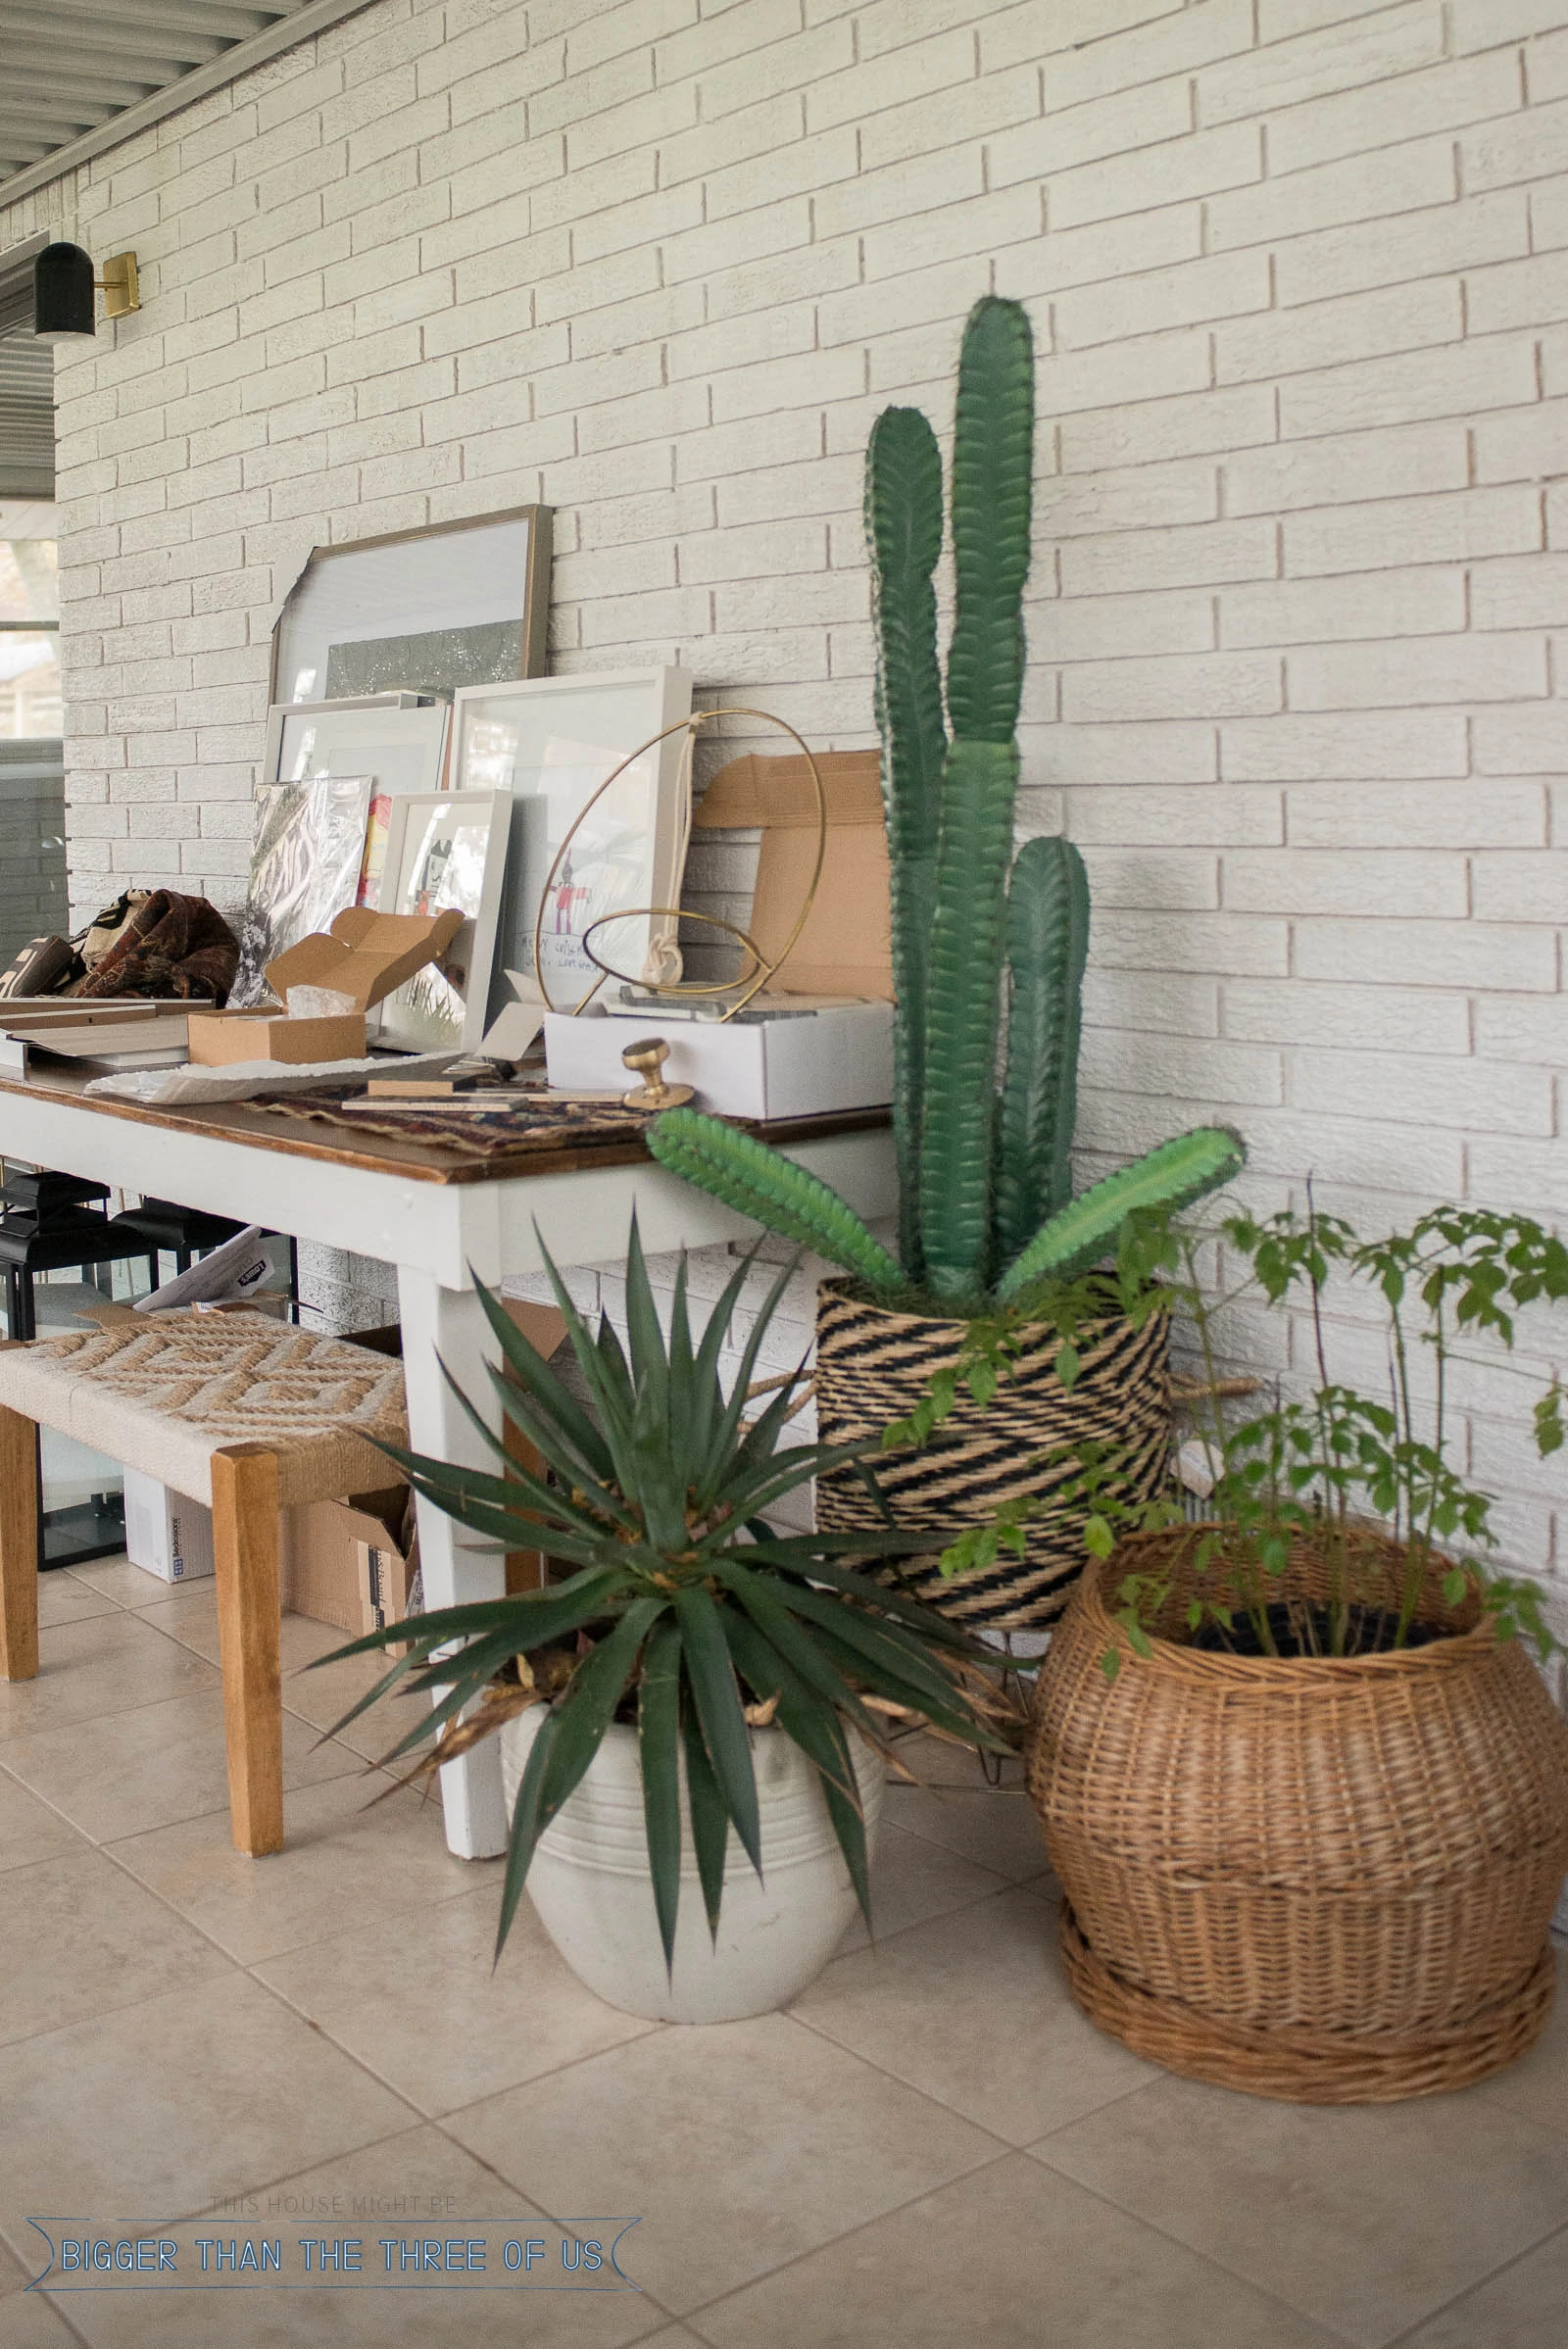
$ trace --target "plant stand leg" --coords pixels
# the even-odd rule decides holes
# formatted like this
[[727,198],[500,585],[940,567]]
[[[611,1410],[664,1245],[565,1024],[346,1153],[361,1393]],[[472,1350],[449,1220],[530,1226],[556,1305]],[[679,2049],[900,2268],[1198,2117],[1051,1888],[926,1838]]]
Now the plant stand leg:
[[256,1857],[282,1849],[283,1841],[278,1472],[275,1455],[261,1445],[234,1445],[215,1453],[212,1464],[215,1562],[232,1835],[235,1847]]
[[0,1407],[0,1677],[19,1681],[38,1676],[38,1568],[39,1509],[37,1429],[33,1421],[8,1408]]

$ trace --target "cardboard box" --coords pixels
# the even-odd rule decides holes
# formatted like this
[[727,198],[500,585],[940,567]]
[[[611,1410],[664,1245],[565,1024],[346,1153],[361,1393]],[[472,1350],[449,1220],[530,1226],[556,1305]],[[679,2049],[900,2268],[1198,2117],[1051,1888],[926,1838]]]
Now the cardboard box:
[[293,988],[324,988],[352,999],[353,1011],[293,1019],[277,1009],[191,1011],[188,1024],[190,1061],[199,1066],[220,1066],[251,1060],[271,1059],[297,1064],[364,1056],[367,1041],[366,1012],[449,947],[466,917],[453,907],[428,916],[383,914],[364,908],[348,908],[335,917],[328,932],[312,934],[268,963],[267,980],[284,1006]]
[[123,1471],[123,1490],[126,1554],[134,1564],[172,1584],[213,1576],[215,1569],[212,1510],[140,1472],[127,1467]]
[[[358,1637],[377,1627],[376,1610],[381,1609],[381,1620],[401,1620],[416,1566],[401,1535],[408,1501],[408,1488],[400,1486],[347,1499],[308,1502],[284,1512],[281,1563],[282,1607]],[[385,1613],[388,1597],[402,1596],[393,1615]]]
[[548,1071],[553,1088],[630,1088],[638,1081],[621,1060],[622,1050],[647,1035],[662,1034],[670,1049],[662,1072],[665,1083],[692,1085],[698,1107],[764,1122],[885,1103],[893,1099],[894,1042],[892,1003],[877,1001],[727,1025],[669,1020],[661,1030],[657,1010],[640,1023],[603,1015],[550,1014],[546,1021]]
[[[662,1035],[670,1050],[662,1073],[666,1083],[692,1085],[699,1107],[765,1122],[888,1103],[893,1098],[893,1032],[890,888],[878,753],[854,752],[817,755],[827,817],[826,851],[817,888],[797,943],[765,993],[771,998],[850,996],[863,1000],[784,1017],[728,1023],[660,1018],[657,1005],[639,1014],[635,1029],[623,1018],[552,1014],[544,1021],[550,1084],[563,1089],[633,1086],[620,1052],[640,1036]],[[810,888],[817,844],[817,798],[806,759],[745,755],[716,773],[694,817],[696,827],[762,830],[749,933],[770,961],[784,951]]]
[[[874,751],[815,754],[828,817],[826,851],[816,892],[799,939],[767,992],[893,999],[889,867],[878,756]],[[694,815],[695,828],[762,828],[759,863],[748,929],[760,951],[770,960],[783,951],[806,901],[817,849],[817,803],[809,767],[805,758],[747,755],[728,762],[712,779]]]
[[[400,1486],[339,1501],[318,1501],[286,1511],[282,1546],[282,1602],[285,1608],[337,1628],[352,1638],[405,1619],[418,1567],[416,1539],[403,1540],[408,1488]],[[553,1307],[505,1298],[507,1314],[547,1358],[558,1350],[565,1336],[564,1318]],[[511,1591],[539,1589],[547,1578],[539,1552],[520,1549],[506,1558],[506,1589]],[[543,1474],[543,1464],[535,1448],[509,1422],[506,1433],[509,1454],[531,1473]],[[399,1354],[401,1332],[394,1326],[351,1335],[350,1341],[386,1354]]]

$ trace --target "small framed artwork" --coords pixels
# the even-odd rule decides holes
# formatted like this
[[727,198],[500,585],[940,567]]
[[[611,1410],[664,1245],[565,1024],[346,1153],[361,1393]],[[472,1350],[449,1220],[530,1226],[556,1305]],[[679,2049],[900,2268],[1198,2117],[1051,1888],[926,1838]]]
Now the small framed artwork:
[[[574,1009],[602,981],[581,941],[590,924],[603,921],[591,941],[595,953],[631,978],[671,975],[678,923],[672,915],[628,910],[623,919],[604,920],[624,908],[671,907],[678,905],[685,826],[680,786],[682,736],[678,731],[645,752],[590,807],[594,795],[626,758],[691,714],[692,674],[676,665],[535,679],[515,684],[461,690],[455,700],[452,770],[459,788],[504,790],[513,802],[513,843],[501,927],[503,966],[533,974],[536,922],[540,929],[540,977],[560,1009]],[[540,923],[541,899],[559,860]]]
[[239,962],[228,1000],[233,1009],[255,1008],[270,998],[265,971],[269,962],[309,934],[327,929],[334,915],[361,902],[372,786],[369,777],[321,775],[298,782],[264,785],[257,794],[255,836],[240,939]]
[[381,1004],[375,1041],[409,1051],[477,1050],[485,1031],[509,835],[510,802],[504,793],[455,792],[395,797],[390,804],[387,840],[378,892],[378,910],[398,914],[426,914],[449,908],[460,909],[466,918],[444,956],[399,988]]
[[442,787],[450,714],[450,706],[404,693],[345,700],[274,705],[270,711],[264,771],[265,782],[300,782],[321,774],[369,775],[380,793],[434,792]]
[[272,696],[277,703],[368,697],[393,691],[431,694],[448,701],[458,687],[531,676],[543,671],[551,568],[553,509],[537,505],[313,551],[281,607],[273,632]]

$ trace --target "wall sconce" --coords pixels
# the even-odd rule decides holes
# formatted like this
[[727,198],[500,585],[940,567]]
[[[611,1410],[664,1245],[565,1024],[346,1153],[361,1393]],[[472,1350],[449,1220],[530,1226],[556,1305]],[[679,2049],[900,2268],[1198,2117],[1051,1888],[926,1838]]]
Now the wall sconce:
[[48,245],[34,262],[34,338],[51,343],[96,334],[94,287],[105,292],[105,317],[113,320],[140,310],[137,257],[132,250],[106,260],[103,277],[95,279],[91,258],[82,247],[62,242]]

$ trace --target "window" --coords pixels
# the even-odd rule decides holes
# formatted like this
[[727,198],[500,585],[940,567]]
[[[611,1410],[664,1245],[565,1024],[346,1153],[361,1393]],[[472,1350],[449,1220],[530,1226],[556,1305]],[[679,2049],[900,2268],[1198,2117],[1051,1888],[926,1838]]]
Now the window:
[[62,735],[62,709],[59,656],[59,601],[55,514],[53,506],[41,501],[0,503],[0,739],[47,740]]

